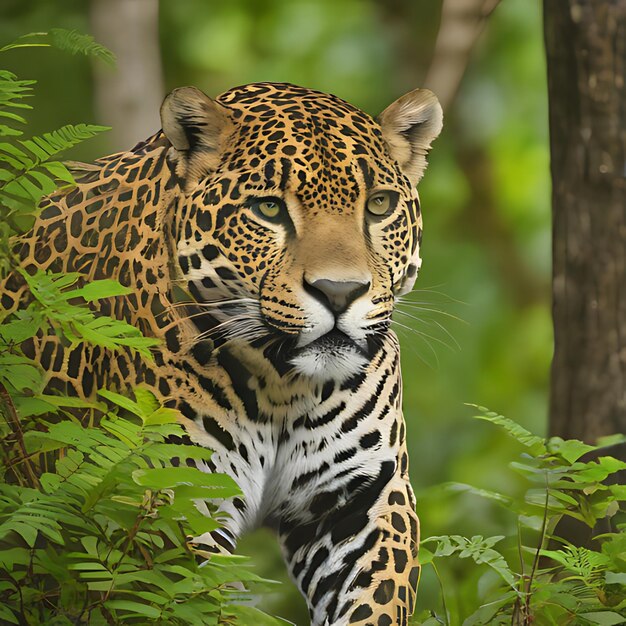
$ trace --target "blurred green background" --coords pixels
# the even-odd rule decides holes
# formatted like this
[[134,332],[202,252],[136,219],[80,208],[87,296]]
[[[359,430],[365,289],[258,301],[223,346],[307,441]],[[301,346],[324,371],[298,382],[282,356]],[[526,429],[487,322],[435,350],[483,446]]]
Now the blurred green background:
[[[539,0],[504,0],[491,15],[473,51],[455,99],[447,110],[444,131],[434,146],[420,191],[424,215],[423,266],[415,290],[396,317],[403,348],[404,396],[413,483],[418,494],[423,537],[442,533],[494,535],[515,522],[506,513],[470,496],[454,496],[438,485],[449,480],[516,493],[516,476],[504,469],[519,450],[497,429],[471,419],[472,411],[465,403],[481,404],[510,417],[539,434],[546,433],[547,388],[552,342],[549,304],[550,268],[550,223],[546,93],[540,5]],[[423,84],[432,59],[441,16],[441,1],[371,0],[174,0],[161,2],[159,22],[164,89],[193,83],[212,96],[238,84],[260,81],[291,82],[334,93],[374,115],[403,93]],[[19,77],[37,79],[31,130],[36,134],[69,123],[100,122],[94,101],[94,71],[87,59],[33,49],[7,52],[2,59]],[[88,2],[79,0],[2,0],[0,7],[0,45],[24,33],[60,27],[93,33]],[[260,574],[284,581],[285,575],[276,544],[264,530],[242,541],[241,552],[252,555]],[[490,583],[476,567],[462,561],[458,569],[441,572],[451,613],[464,615],[463,586]],[[308,623],[304,606],[290,582],[263,598],[263,605],[298,624]],[[419,597],[420,609],[440,608],[439,587],[430,568],[424,572]],[[105,137],[82,145],[70,158],[88,160],[121,147]],[[100,66],[99,73],[120,71]]]

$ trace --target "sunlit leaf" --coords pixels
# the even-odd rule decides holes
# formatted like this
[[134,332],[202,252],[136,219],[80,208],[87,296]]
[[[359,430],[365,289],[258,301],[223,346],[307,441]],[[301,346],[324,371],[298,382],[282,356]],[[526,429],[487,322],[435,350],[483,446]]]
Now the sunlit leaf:
[[161,610],[152,606],[138,602],[127,600],[109,600],[104,604],[108,610],[119,611],[135,616],[142,616],[154,619],[160,618]]
[[127,294],[132,291],[128,288],[123,286],[118,282],[114,280],[103,279],[93,281],[78,289],[74,290],[71,297],[80,297],[89,302],[104,298],[113,297]]
[[154,489],[163,489],[174,488],[180,485],[200,488],[206,491],[206,497],[229,497],[240,494],[240,490],[231,477],[224,474],[207,473],[191,467],[174,467],[170,468],[159,468],[133,471],[133,478],[137,484]]

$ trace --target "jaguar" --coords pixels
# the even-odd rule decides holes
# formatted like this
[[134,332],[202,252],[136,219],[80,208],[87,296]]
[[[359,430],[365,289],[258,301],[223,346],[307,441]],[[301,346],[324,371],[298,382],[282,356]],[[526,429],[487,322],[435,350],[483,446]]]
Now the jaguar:
[[[44,198],[33,229],[17,243],[21,267],[26,271],[77,272],[83,281],[115,278],[131,292],[90,304],[96,311],[130,323],[160,342],[151,363],[132,351],[115,352],[88,345],[71,345],[52,332],[35,339],[32,352],[45,370],[48,387],[89,399],[101,385],[124,390],[145,384],[165,405],[177,409],[190,443],[214,450],[210,462],[197,462],[204,472],[225,472],[235,479],[244,495],[218,502],[221,529],[190,539],[202,559],[216,552],[232,552],[241,533],[262,525],[275,529],[289,572],[307,601],[313,626],[354,624],[373,626],[406,625],[414,607],[419,571],[417,560],[419,525],[409,479],[398,341],[390,326],[395,300],[412,289],[421,263],[422,218],[416,186],[425,171],[427,152],[442,128],[442,109],[432,92],[419,88],[397,99],[375,119],[334,95],[284,83],[257,83],[231,89],[214,100],[192,86],[176,89],[166,97],[161,109],[162,130],[133,148],[82,166],[75,186]],[[13,274],[1,287],[2,306],[13,311],[27,296],[25,283]]]

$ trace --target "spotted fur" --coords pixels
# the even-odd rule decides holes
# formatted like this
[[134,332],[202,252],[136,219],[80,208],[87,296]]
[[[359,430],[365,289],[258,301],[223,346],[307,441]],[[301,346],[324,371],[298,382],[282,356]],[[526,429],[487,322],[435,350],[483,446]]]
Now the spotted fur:
[[[75,189],[48,197],[32,231],[17,245],[24,269],[80,273],[83,281],[112,277],[131,289],[131,294],[93,303],[95,310],[130,322],[163,342],[150,364],[131,352],[117,353],[90,346],[70,346],[52,333],[38,338],[29,348],[46,370],[49,388],[63,388],[85,398],[105,384],[122,389],[147,384],[164,403],[179,410],[190,441],[216,451],[203,470],[227,472],[238,482],[245,496],[220,503],[224,528],[192,540],[198,554],[234,549],[237,537],[258,524],[275,528],[292,576],[306,598],[314,626],[353,624],[383,626],[406,623],[413,609],[419,569],[416,560],[419,533],[413,493],[409,484],[398,343],[389,327],[395,296],[412,288],[420,264],[421,214],[415,185],[424,171],[426,152],[441,128],[441,109],[431,92],[416,89],[391,105],[376,120],[334,96],[291,85],[263,83],[234,88],[213,101],[193,87],[175,90],[162,107],[163,131],[125,152],[101,159],[84,170]],[[23,283],[14,274],[2,287],[2,306],[14,310],[26,296]],[[368,200],[383,189],[393,208],[381,217],[367,212]],[[259,197],[280,205],[279,219],[259,214]]]

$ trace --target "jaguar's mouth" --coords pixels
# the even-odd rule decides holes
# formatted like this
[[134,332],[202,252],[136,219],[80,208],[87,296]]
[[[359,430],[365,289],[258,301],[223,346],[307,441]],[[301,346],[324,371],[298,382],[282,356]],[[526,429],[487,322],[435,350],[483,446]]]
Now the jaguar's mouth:
[[349,349],[354,349],[361,352],[364,352],[364,348],[347,334],[335,327],[331,330],[309,344],[304,348],[314,348],[321,351],[331,352],[336,350]]
[[318,380],[332,380],[342,381],[354,375],[363,369],[370,360],[369,347],[365,341],[362,346],[347,334],[336,328],[333,329],[302,347],[296,348],[290,361],[291,365],[300,373]]

